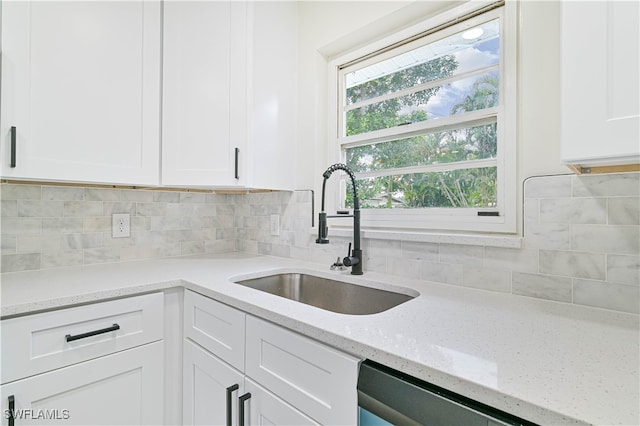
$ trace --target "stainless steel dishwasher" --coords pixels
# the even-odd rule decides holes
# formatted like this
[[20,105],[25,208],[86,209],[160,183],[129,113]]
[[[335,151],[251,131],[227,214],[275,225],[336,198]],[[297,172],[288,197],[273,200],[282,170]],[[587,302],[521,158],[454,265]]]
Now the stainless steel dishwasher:
[[360,365],[358,384],[359,426],[413,425],[440,426],[471,426],[536,425],[533,423],[472,400],[377,363],[367,360]]

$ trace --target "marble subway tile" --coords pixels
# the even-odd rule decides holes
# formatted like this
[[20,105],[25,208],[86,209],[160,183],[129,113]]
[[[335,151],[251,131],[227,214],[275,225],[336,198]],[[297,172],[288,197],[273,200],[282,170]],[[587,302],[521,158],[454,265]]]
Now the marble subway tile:
[[482,266],[484,259],[484,246],[468,246],[453,244],[440,244],[440,252],[439,259],[441,263],[458,264],[477,266]]
[[588,251],[601,253],[620,254],[631,254],[635,255],[640,254],[640,226],[589,225],[573,225],[571,229],[571,249],[578,251]]
[[640,192],[640,173],[622,173],[618,174],[601,174],[573,176],[573,196],[578,197],[598,197],[605,196],[609,197],[624,196],[628,196],[637,197]]
[[205,203],[207,194],[203,193],[189,192],[180,192],[180,202],[183,203]]
[[38,200],[42,199],[42,187],[38,185],[31,185],[9,184],[2,184],[0,187],[0,199],[5,200]]
[[154,201],[153,191],[135,190],[121,190],[121,200],[124,202],[150,203]]
[[136,203],[128,201],[114,202],[109,201],[105,201],[103,204],[103,210],[101,214],[96,216],[110,216],[115,213],[129,213],[132,217],[136,215]]
[[605,254],[569,251],[540,250],[539,256],[539,272],[543,274],[592,279],[601,280],[605,280]]
[[609,254],[607,257],[607,282],[634,285],[640,285],[640,256],[618,255]]
[[419,279],[421,276],[421,261],[416,259],[409,259],[402,257],[395,257],[387,256],[387,273],[389,274],[403,277]]
[[77,217],[65,217],[61,218],[42,218],[42,233],[56,233],[60,234],[65,233],[81,233],[83,230],[83,218]]
[[63,216],[68,217],[78,217],[103,216],[103,201],[64,201]]
[[21,217],[63,217],[63,201],[53,201],[19,200],[18,203],[18,215]]
[[72,201],[80,201],[84,200],[85,194],[85,188],[75,187],[64,187],[46,186],[42,186],[42,200]]
[[205,241],[205,253],[225,253],[232,252],[236,251],[236,244],[235,240],[213,240],[209,241]]
[[40,234],[43,230],[44,226],[43,219],[37,218],[15,218],[11,217],[5,218],[3,216],[1,223],[1,231],[3,235],[6,234],[14,235],[19,234]]
[[152,197],[153,202],[175,203],[179,203],[180,199],[180,193],[175,191],[154,191],[152,193],[153,199]]
[[32,235],[25,234],[17,236],[17,245],[18,253],[52,252],[58,251],[62,249],[62,234],[56,233],[57,234],[49,233],[42,233],[44,234]]
[[463,268],[463,277],[462,286],[471,287],[499,292],[510,293],[511,291],[511,275],[510,271],[491,268],[491,269],[465,265]]
[[0,235],[0,242],[1,254],[17,254],[17,236],[13,235]]
[[85,188],[85,200],[90,201],[119,201],[121,198],[121,190],[114,189],[98,188]]
[[571,197],[572,189],[571,175],[565,175],[563,176],[557,176],[535,177],[527,179],[524,185],[524,198],[556,198]]
[[607,200],[604,198],[563,198],[559,199],[540,199],[540,214],[539,219],[540,223],[570,223],[593,224],[605,224],[607,221]]
[[25,254],[9,254],[1,256],[1,273],[10,272],[16,272],[40,269],[41,253],[27,253]]
[[423,261],[421,267],[421,278],[425,280],[445,283],[449,284],[462,285],[463,281],[463,269],[462,265],[446,264],[433,262]]
[[640,313],[640,286],[608,283],[600,281],[574,279],[573,286],[573,302],[576,304],[608,309],[636,314]]
[[68,234],[64,235],[62,241],[63,245],[63,249],[81,249],[94,248],[103,246],[103,233],[85,233],[83,234],[77,233],[73,234]]
[[568,250],[571,246],[571,241],[570,224],[566,223],[559,223],[537,224],[530,221],[525,223],[523,245],[524,248],[536,248],[551,249]]
[[200,240],[198,241],[185,241],[180,243],[180,254],[185,255],[200,254],[205,252],[205,246],[204,241]]
[[141,216],[167,216],[167,203],[136,203],[136,215]]
[[196,204],[194,207],[194,214],[201,217],[204,216],[214,216],[218,214],[220,207],[224,206],[229,208],[225,212],[220,214],[225,214],[234,215],[235,213],[232,205],[226,205],[204,204]]
[[[83,218],[83,232],[86,233],[97,232],[101,232],[110,233],[112,229],[112,222],[111,217],[101,216],[99,217],[91,217]],[[131,224],[132,232],[133,230],[133,224]]]
[[41,267],[42,269],[59,267],[82,265],[84,262],[84,255],[82,250],[66,250],[64,251],[42,252]]
[[513,294],[563,302],[571,303],[572,299],[572,278],[529,273],[513,272],[512,277],[512,290]]
[[2,218],[13,217],[18,217],[18,200],[2,200],[0,203],[0,213]]
[[90,264],[109,263],[116,262],[120,261],[120,248],[116,247],[101,247],[99,248],[92,248],[83,250],[84,252],[84,264]]
[[196,204],[169,203],[166,203],[166,216],[190,216],[194,215]]
[[[367,249],[369,256],[374,257],[398,256],[401,254],[402,246],[401,241],[397,240],[389,240],[367,239],[368,244]],[[332,241],[331,235],[329,235],[329,239]]]
[[516,249],[496,247],[485,247],[484,267],[517,271],[522,272],[537,272],[538,268],[539,250],[530,248]]
[[633,225],[640,226],[640,197],[622,197],[618,198],[608,198],[608,223],[612,225]]
[[436,262],[439,258],[439,245],[436,243],[429,243],[405,241],[401,241],[401,252],[403,257],[413,259],[431,261]]

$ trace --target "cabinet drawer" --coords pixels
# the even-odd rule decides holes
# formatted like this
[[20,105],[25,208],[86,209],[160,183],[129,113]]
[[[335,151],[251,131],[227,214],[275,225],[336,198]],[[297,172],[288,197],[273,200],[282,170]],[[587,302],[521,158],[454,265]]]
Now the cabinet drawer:
[[240,371],[244,371],[245,342],[244,338],[245,322],[245,313],[191,291],[186,291],[184,302],[184,337],[192,340],[205,348]]
[[0,386],[0,403],[3,425],[10,424],[7,420],[8,398],[14,396],[14,408],[19,414],[33,410],[34,417],[16,415],[15,425],[113,425],[163,425],[163,341],[150,344],[49,372]]
[[162,293],[150,294],[71,308],[4,320],[1,325],[2,384],[15,380],[151,342],[163,339],[163,312],[164,306]]
[[357,424],[357,379],[359,359],[343,353],[313,340],[254,317],[248,316],[246,327],[246,375],[283,399],[321,424]]

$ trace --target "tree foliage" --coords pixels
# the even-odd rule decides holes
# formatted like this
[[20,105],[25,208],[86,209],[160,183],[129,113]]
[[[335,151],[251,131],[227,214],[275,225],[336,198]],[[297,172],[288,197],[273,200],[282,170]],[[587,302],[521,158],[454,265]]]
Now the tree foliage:
[[[362,207],[373,208],[476,207],[491,207],[496,201],[496,168],[478,168],[439,172],[406,174],[360,179],[357,183]],[[354,173],[431,164],[456,162],[495,157],[496,153],[497,129],[495,124],[485,125],[423,135],[347,149],[347,163]],[[427,120],[427,113],[422,108],[441,88],[436,87],[406,96],[394,98],[349,111],[346,118],[347,136]],[[454,56],[445,56],[421,65],[367,82],[347,90],[347,103],[350,104],[451,75],[458,66]],[[462,101],[451,108],[452,115],[494,106],[498,103],[498,88],[499,78],[497,74],[487,74],[475,81],[472,88]],[[352,206],[352,195],[349,189],[346,202],[347,206]]]

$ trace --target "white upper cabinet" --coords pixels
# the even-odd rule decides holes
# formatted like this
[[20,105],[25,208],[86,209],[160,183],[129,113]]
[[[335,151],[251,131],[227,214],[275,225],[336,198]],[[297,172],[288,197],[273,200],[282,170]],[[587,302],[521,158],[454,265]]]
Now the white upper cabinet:
[[295,2],[166,2],[164,12],[162,186],[212,186],[278,189],[294,189],[293,173],[288,172],[295,155],[297,80],[297,7]]
[[[166,1],[164,7],[163,91],[162,186],[212,185],[235,186],[243,184],[246,180],[245,173],[240,174],[241,160],[245,158],[246,122],[244,113],[246,106],[246,3],[221,1],[209,2],[188,2]],[[238,149],[238,166],[236,171],[236,149]]]
[[635,164],[640,163],[640,29],[640,4],[636,1],[562,1],[562,49],[561,53],[562,121],[561,140],[562,158],[565,163],[585,166]]
[[296,2],[258,2],[250,2],[249,17],[248,57],[249,62],[247,124],[248,122],[247,147],[248,153],[246,157],[249,186],[257,188],[287,190],[295,189],[295,172],[294,167],[297,131],[297,6]]
[[[159,1],[89,2],[2,2],[2,86],[0,142],[1,172],[3,178],[157,185],[159,176],[160,88],[161,7]],[[15,137],[15,167],[11,167],[11,137]]]

